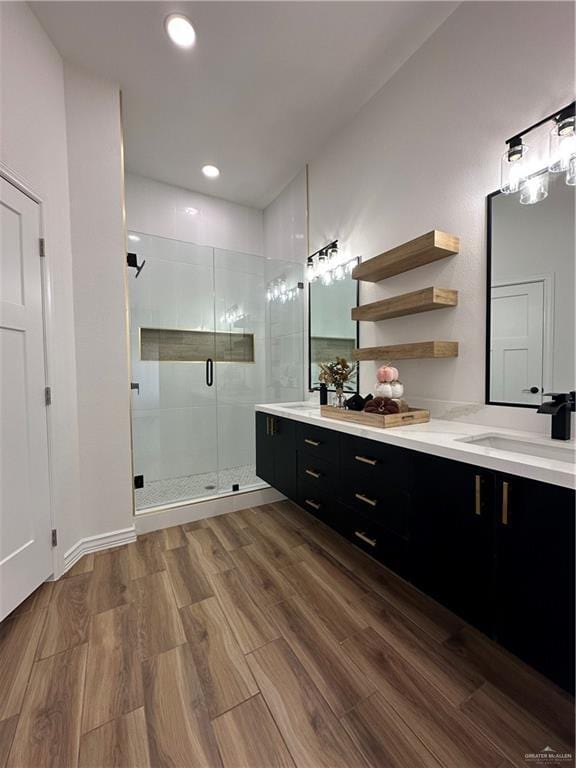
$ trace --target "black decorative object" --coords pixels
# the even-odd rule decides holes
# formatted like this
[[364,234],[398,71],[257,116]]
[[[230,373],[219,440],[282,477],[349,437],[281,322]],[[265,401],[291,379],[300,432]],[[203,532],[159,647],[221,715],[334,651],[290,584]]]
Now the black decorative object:
[[366,403],[373,399],[372,394],[369,394],[365,397],[363,397],[357,393],[352,396],[346,400],[345,404],[345,408],[349,410],[356,411],[362,411]]
[[328,388],[326,384],[325,383],[321,383],[319,387],[320,397],[320,405],[327,405],[328,403]]

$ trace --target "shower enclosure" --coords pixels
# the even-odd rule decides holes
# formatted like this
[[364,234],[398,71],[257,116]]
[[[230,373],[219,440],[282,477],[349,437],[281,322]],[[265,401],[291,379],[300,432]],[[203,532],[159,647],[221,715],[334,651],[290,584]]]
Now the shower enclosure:
[[133,450],[136,512],[257,488],[265,485],[255,476],[254,404],[303,399],[303,336],[304,316],[303,265],[137,233],[130,232],[129,280]]

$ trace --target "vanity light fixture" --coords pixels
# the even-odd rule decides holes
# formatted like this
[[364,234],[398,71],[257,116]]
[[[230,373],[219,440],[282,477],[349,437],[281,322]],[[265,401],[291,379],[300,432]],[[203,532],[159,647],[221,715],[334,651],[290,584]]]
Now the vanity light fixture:
[[189,19],[184,15],[175,13],[168,16],[165,21],[165,28],[168,35],[172,42],[177,46],[184,49],[188,49],[194,46],[196,39],[196,34],[193,26]]
[[[501,191],[505,194],[520,193],[519,200],[521,204],[533,204],[545,199],[548,195],[549,178],[548,173],[565,173],[566,185],[576,185],[576,101],[568,105],[537,122],[506,141],[508,147],[501,160]],[[523,139],[524,135],[550,122],[554,122],[549,137],[548,160],[540,165],[526,158],[530,151]]]
[[561,112],[559,116],[554,120],[554,124],[550,132],[549,141],[549,151],[550,155],[549,170],[553,173],[567,172],[570,158],[576,156],[576,148],[575,117],[574,110],[567,109]]
[[525,178],[520,182],[519,189],[520,194],[519,198],[519,202],[524,205],[534,204],[543,200],[548,196],[549,178],[548,172],[546,169],[540,172],[535,173]]
[[329,285],[336,281],[342,280],[351,273],[357,262],[356,258],[347,260],[340,256],[338,249],[338,240],[334,241],[308,257],[306,265],[306,277],[309,282],[319,280],[325,285]]
[[220,175],[220,170],[215,165],[207,164],[202,167],[202,172],[204,176],[210,179],[217,179]]
[[512,194],[517,192],[525,172],[526,164],[526,157],[529,153],[529,147],[523,143],[521,137],[516,137],[512,139],[509,147],[503,155],[501,161],[501,191],[505,194]]

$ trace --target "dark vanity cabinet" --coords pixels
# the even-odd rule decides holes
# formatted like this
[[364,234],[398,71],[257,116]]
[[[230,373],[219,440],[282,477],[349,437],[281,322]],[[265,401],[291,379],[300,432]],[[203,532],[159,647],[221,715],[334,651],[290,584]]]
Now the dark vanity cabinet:
[[493,477],[491,473],[475,466],[418,453],[413,453],[413,466],[418,481],[415,489],[410,526],[410,541],[411,579],[414,584],[472,624],[485,631],[490,629],[494,573],[493,562]]
[[499,643],[559,684],[574,691],[574,607],[575,603],[574,570],[575,511],[574,491],[513,476],[497,475],[495,489],[495,545],[494,549],[495,575],[493,635]]
[[295,439],[296,423],[291,420],[256,412],[256,472],[257,476],[274,487],[289,498],[296,499],[296,444]]
[[418,480],[410,529],[411,579],[417,586],[563,687],[573,690],[574,666],[574,544],[575,528],[574,491],[423,454],[414,454],[414,463]]
[[257,474],[376,559],[437,600],[567,690],[573,691],[574,607],[574,491],[363,438],[257,412]]

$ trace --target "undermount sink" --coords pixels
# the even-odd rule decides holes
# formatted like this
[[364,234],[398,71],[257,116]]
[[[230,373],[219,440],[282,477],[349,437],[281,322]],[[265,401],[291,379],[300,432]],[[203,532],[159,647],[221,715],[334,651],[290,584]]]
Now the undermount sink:
[[553,445],[546,443],[533,442],[497,434],[486,434],[471,438],[465,438],[461,441],[478,446],[496,449],[496,450],[517,453],[574,464],[576,455],[574,445]]
[[292,410],[319,410],[319,406],[314,404],[303,404],[299,403],[297,404],[278,404],[280,407],[285,408]]

